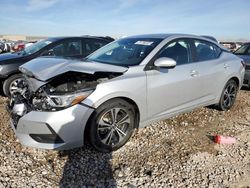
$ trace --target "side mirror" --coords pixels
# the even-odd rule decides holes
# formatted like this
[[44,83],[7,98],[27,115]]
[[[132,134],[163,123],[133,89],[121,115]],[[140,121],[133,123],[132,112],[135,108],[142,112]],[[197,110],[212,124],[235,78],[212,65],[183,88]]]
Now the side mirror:
[[176,65],[176,61],[174,59],[166,57],[163,57],[156,59],[154,63],[155,66],[161,68],[174,68]]

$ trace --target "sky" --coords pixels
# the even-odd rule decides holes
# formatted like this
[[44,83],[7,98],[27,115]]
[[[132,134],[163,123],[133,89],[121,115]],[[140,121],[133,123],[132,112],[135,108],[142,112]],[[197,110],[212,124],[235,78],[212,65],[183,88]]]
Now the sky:
[[210,35],[215,37],[220,40],[250,40],[250,0],[154,0],[0,0],[0,34],[26,35],[41,36],[63,36],[86,35],[97,35],[119,37],[139,34],[160,33],[179,33],[203,35]]

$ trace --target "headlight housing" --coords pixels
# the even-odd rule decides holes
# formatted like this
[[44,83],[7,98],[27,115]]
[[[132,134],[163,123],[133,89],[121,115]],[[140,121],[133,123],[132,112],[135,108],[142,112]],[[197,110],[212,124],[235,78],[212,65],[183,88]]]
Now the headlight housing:
[[3,66],[0,65],[0,73],[3,69]]
[[88,97],[92,92],[92,90],[90,91],[88,91],[81,93],[70,94],[66,95],[48,96],[48,98],[47,100],[52,107],[64,108],[69,107],[75,105],[79,103]]
[[87,98],[94,90],[89,90],[87,91],[79,92],[71,94],[57,95],[49,95],[47,94],[43,99],[39,98],[40,99],[34,98],[33,99],[33,104],[36,109],[42,111],[56,111],[65,109],[80,103],[81,102]]

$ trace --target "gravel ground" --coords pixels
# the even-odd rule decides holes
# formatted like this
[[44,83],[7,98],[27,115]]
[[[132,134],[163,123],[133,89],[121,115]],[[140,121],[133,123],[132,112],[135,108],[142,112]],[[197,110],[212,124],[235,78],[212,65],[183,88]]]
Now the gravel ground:
[[[0,187],[79,187],[88,186],[109,187],[250,187],[250,91],[246,89],[240,91],[235,105],[229,112],[221,112],[208,108],[201,108],[189,113],[184,114],[177,117],[155,123],[136,132],[131,140],[121,149],[111,154],[105,154],[97,153],[87,146],[84,148],[61,152],[36,149],[21,146],[18,142],[9,126],[9,118],[4,106],[6,98],[0,98],[0,115],[1,119],[0,130]],[[233,136],[237,138],[237,143],[233,145],[222,145],[214,144],[211,139],[214,134],[219,134]]]

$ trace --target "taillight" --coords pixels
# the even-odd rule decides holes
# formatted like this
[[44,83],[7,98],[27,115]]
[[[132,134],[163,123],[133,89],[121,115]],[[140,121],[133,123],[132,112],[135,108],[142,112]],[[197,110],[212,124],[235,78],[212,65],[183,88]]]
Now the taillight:
[[241,59],[241,63],[244,68],[246,67],[246,65],[244,61],[242,60]]

